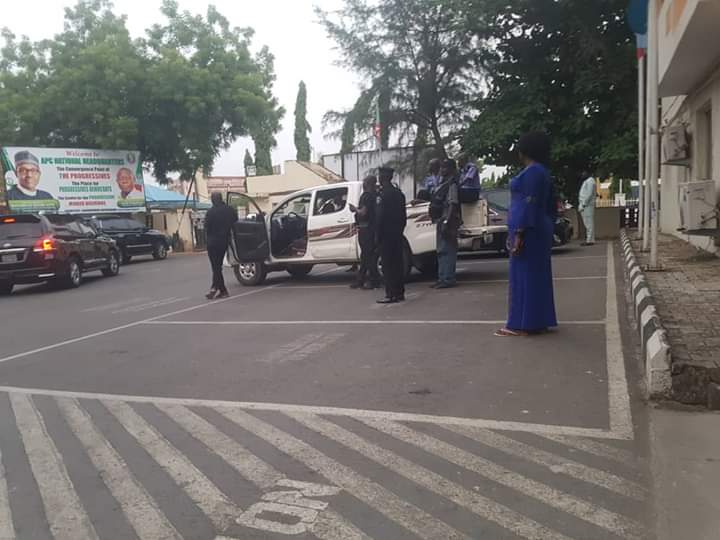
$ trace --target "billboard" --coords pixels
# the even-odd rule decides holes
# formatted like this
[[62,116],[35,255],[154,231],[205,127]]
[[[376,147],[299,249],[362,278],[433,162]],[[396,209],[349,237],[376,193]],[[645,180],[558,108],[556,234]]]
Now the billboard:
[[0,151],[0,165],[2,172],[0,179],[0,200],[5,201],[10,212],[88,213],[145,211],[145,190],[139,152],[52,148],[4,147]]

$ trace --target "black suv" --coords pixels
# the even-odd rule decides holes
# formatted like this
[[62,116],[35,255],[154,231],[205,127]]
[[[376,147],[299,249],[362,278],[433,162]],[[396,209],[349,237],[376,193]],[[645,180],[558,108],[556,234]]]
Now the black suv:
[[81,285],[83,272],[100,271],[106,276],[115,276],[119,273],[120,254],[114,241],[109,237],[99,234],[81,218],[65,215],[51,215],[20,214],[16,215],[0,215],[0,294],[6,295],[11,293],[14,285],[44,282],[52,282],[71,288]]
[[122,262],[126,264],[136,255],[152,255],[155,260],[166,259],[170,245],[168,237],[159,231],[150,229],[143,224],[131,218],[114,215],[102,215],[93,217],[90,221],[95,228],[115,240],[122,256]]

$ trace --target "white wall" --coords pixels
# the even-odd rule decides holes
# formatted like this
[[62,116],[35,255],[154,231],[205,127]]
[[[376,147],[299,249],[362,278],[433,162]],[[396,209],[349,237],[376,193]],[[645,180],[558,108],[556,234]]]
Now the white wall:
[[[711,179],[715,180],[717,191],[720,195],[720,68],[707,81],[700,89],[685,98],[664,98],[663,103],[663,119],[670,125],[686,125],[691,139],[691,156],[690,167],[670,166],[666,165],[662,167],[661,207],[660,226],[664,233],[673,234],[687,240],[698,247],[712,251],[718,251],[712,239],[694,236],[689,237],[681,234],[676,230],[680,227],[679,194],[679,183],[683,182]],[[699,115],[709,104],[712,108],[712,148],[706,150],[712,152],[712,171],[705,171],[706,137],[701,125],[698,125]],[[682,103],[678,109],[678,102]]]

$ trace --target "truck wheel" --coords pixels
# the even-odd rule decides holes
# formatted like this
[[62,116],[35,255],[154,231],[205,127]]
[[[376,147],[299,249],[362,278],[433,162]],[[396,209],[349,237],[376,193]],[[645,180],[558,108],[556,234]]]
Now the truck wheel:
[[12,282],[8,281],[0,281],[0,296],[6,296],[11,294],[13,289],[14,285]]
[[155,260],[163,260],[167,258],[167,246],[162,242],[158,242],[153,246],[153,250],[152,255]]
[[246,286],[256,286],[260,285],[265,281],[267,274],[267,269],[264,263],[260,262],[255,263],[242,263],[233,267],[236,278],[241,285]]
[[67,271],[65,275],[62,279],[62,285],[67,288],[78,288],[82,282],[82,268],[79,259],[75,257],[71,257],[67,264]]
[[314,265],[310,264],[304,265],[292,265],[287,267],[287,271],[293,278],[300,279],[306,277],[313,269]]
[[112,277],[117,276],[119,272],[120,264],[118,253],[114,251],[111,251],[108,260],[108,265],[100,272],[106,277]]

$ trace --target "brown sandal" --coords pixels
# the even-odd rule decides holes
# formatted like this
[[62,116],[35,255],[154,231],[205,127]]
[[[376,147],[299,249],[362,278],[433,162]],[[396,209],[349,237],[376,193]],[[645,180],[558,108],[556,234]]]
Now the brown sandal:
[[506,328],[501,328],[494,333],[495,336],[500,337],[526,337],[529,335],[527,332],[517,331]]

